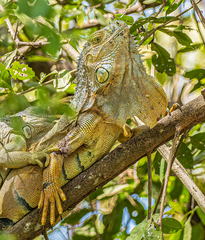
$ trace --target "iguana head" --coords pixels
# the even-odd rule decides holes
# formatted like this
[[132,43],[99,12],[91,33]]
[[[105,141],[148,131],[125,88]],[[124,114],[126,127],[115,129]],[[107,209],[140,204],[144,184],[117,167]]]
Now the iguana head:
[[156,124],[156,120],[159,115],[166,111],[167,99],[162,87],[153,79],[147,74],[144,68],[139,54],[136,48],[133,40],[129,32],[128,26],[123,21],[115,21],[106,27],[92,34],[83,48],[78,65],[78,75],[77,73],[78,84],[73,104],[77,111],[84,111],[93,107],[96,107],[107,117],[108,121],[112,121],[121,126],[126,122],[127,118],[137,115],[140,119],[148,125],[152,126]]
[[50,128],[51,128],[52,124],[52,122],[49,118],[45,116],[39,115],[35,112],[35,107],[28,107],[23,111],[16,113],[18,114],[13,115],[13,117],[19,117],[22,119],[22,123],[21,130],[23,135],[28,139],[32,138],[39,134],[40,132],[45,131]]

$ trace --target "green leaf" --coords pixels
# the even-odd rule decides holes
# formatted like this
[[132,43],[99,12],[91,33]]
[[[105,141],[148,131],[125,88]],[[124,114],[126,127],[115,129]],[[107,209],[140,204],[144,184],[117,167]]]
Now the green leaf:
[[204,77],[205,79],[205,69],[193,69],[195,70],[187,71],[184,75],[184,77],[187,78],[192,79],[197,78],[199,80],[203,79]]
[[28,101],[24,95],[20,95],[18,96],[14,94],[8,94],[3,102],[3,104],[1,104],[1,111],[3,107],[4,112],[4,116],[8,114],[10,115],[15,113],[21,111],[30,106],[28,102]]
[[181,0],[177,3],[174,3],[170,5],[166,12],[166,16],[167,15],[171,13],[177,9],[179,7],[183,0]]
[[86,15],[84,11],[82,9],[78,9],[81,10],[81,14],[77,15],[77,23],[79,27],[82,27],[84,22],[84,19]]
[[47,75],[41,72],[40,77],[40,83],[43,83],[45,79],[49,76],[53,75],[58,74],[58,71],[56,70],[52,71],[51,73],[47,74]]
[[184,231],[183,240],[191,240],[192,232],[192,227],[190,222],[192,217],[192,214],[191,214],[185,224]]
[[204,226],[205,224],[205,214],[199,206],[196,211],[200,219],[203,224]]
[[11,68],[8,68],[9,72],[10,70],[10,74],[11,74],[13,79],[18,79],[22,80],[33,79],[31,78],[35,77],[35,73],[31,68],[24,64],[19,64],[21,63],[17,61],[13,63]]
[[31,18],[27,15],[22,12],[21,12],[17,10],[13,12],[15,13],[15,14],[24,25],[30,29],[30,31],[31,31],[35,34],[40,34],[37,22],[33,19]]
[[187,146],[186,144],[182,142],[182,143],[179,150],[177,157],[177,158],[180,162],[185,168],[192,169],[193,167],[193,157],[191,151]]
[[158,30],[172,37],[175,37],[178,42],[182,45],[188,46],[189,48],[190,44],[192,44],[192,41],[189,36],[181,31],[175,31],[175,30],[173,31],[169,29],[162,28]]
[[47,0],[42,0],[28,1],[24,1],[20,0],[19,2],[18,0],[18,11],[27,15],[31,18],[35,18],[39,16],[46,17],[44,18],[49,18],[53,16],[54,16],[55,12],[53,8],[49,5]]
[[161,231],[157,231],[157,230],[153,228],[149,228],[149,230],[148,228],[146,232],[145,230],[145,240],[157,240],[155,239],[159,240],[162,240],[162,233]]
[[62,221],[61,222],[60,224],[61,226],[65,224],[65,223],[73,225],[73,224],[77,224],[80,220],[83,217],[90,212],[89,209],[85,208],[83,209],[82,209],[79,211],[72,213],[69,215]]
[[193,225],[192,228],[192,236],[191,240],[197,240],[195,239],[200,240],[204,240],[205,238],[204,229],[202,224],[200,223]]
[[192,45],[185,47],[182,48],[177,51],[177,53],[184,53],[197,50],[198,49],[203,45],[201,44],[192,44]]
[[58,74],[53,82],[54,88],[56,88],[58,92],[60,91],[64,91],[70,86],[71,82],[70,83],[71,76],[70,72],[68,70],[64,69],[65,70],[61,70]]
[[0,20],[0,25],[4,23],[4,22],[7,17],[8,16],[3,16],[5,17],[1,17]]
[[181,229],[182,229],[182,226],[180,222],[173,218],[163,218],[162,221],[162,232],[168,234],[173,234],[177,232]]
[[[120,231],[122,224],[123,214],[123,210],[125,206],[123,206],[123,201],[121,201],[118,199],[115,206],[112,211],[111,214],[105,215],[104,215],[102,220],[105,227],[104,231],[103,236],[112,236]],[[103,237],[101,238],[105,239],[107,238]],[[112,219],[112,221],[109,220]]]
[[192,145],[196,148],[204,151],[205,149],[205,133],[200,133],[196,134],[190,137]]
[[190,37],[186,34],[181,31],[173,31],[173,36],[177,39],[179,43],[183,45],[188,46],[193,43]]
[[135,227],[133,229],[130,234],[130,236],[125,239],[127,240],[141,240],[144,234],[144,232],[146,228],[147,221],[143,221],[143,222],[139,224]]
[[104,198],[110,197],[121,192],[126,192],[126,190],[124,190],[130,186],[129,184],[121,184],[123,185],[118,185],[107,187],[103,189],[103,194],[99,195],[97,198],[97,199],[101,199],[102,200]]
[[[176,18],[172,16],[161,17],[159,18],[154,17],[150,16],[152,17],[144,18],[142,17],[137,20],[130,28],[130,33],[134,33],[136,30],[137,29],[141,28],[143,25],[149,23],[149,24],[152,23],[164,23],[170,20]],[[178,20],[178,19],[179,18],[175,19]]]
[[182,240],[183,232],[183,230],[179,230],[176,234],[172,234],[169,239],[170,240]]
[[109,19],[105,17],[104,17],[103,13],[99,10],[95,10],[95,15],[99,23],[104,26],[109,24]]
[[3,88],[10,88],[8,89],[12,90],[11,83],[11,79],[9,71],[7,70],[5,65],[2,64],[4,63],[0,63],[0,87]]
[[161,161],[162,157],[158,151],[157,150],[153,160],[152,166],[154,167],[155,171],[156,174],[160,175]]
[[143,3],[144,4],[151,4],[157,1],[158,0],[144,0]]
[[4,66],[5,64],[7,69],[11,64],[13,60],[17,53],[17,47],[16,49],[7,55],[5,61],[4,62]]
[[119,14],[115,14],[115,18],[116,20],[120,20],[124,21],[127,25],[131,25],[135,22],[134,21],[133,17],[125,15]]
[[165,72],[168,76],[173,76],[176,72],[176,66],[173,58],[171,58],[169,53],[162,47],[158,44],[153,42],[151,44],[151,48],[152,50],[157,52],[157,54],[153,55],[152,58],[152,62],[154,65],[157,71],[161,73]]
[[162,240],[162,232],[159,227],[156,223],[156,220],[157,222],[159,218],[159,214],[154,214],[152,218],[153,218],[154,222],[152,220],[148,220],[146,224],[146,228],[144,232],[145,240],[154,240],[159,239],[157,240]]
[[26,14],[19,11],[15,11],[16,16],[20,19],[20,20],[32,34],[39,35],[46,37],[49,43],[50,44],[45,45],[43,48],[52,55],[55,55],[59,50],[61,46],[60,42],[60,38],[59,34],[57,30],[47,19],[40,17],[39,16],[39,20],[36,20],[31,18],[27,15]]
[[193,81],[194,86],[191,91],[192,92],[193,92],[204,86],[204,80],[201,79],[205,79],[205,70],[203,69],[194,69],[196,70],[189,71],[184,74],[184,77],[192,79],[198,79],[198,82],[195,82]]

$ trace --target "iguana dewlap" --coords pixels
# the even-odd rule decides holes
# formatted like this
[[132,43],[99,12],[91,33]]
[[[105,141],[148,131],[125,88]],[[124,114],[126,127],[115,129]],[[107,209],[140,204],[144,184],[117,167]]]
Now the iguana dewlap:
[[[118,138],[123,139],[122,135],[124,132],[123,127],[127,119],[136,115],[147,125],[153,127],[157,122],[157,117],[166,111],[167,99],[165,94],[162,88],[154,79],[147,75],[133,40],[129,33],[129,28],[123,21],[115,21],[106,27],[92,34],[88,41],[85,45],[80,57],[78,65],[77,77],[78,83],[72,105],[76,112],[76,118],[71,120],[64,115],[55,126],[42,138],[33,151],[44,151],[49,152],[49,148],[60,150],[63,155],[55,155],[55,153],[51,153],[51,163],[44,173],[44,180],[42,177],[42,169],[37,166],[28,166],[20,169],[12,170],[5,182],[0,192],[0,224],[5,225],[12,225],[20,219],[27,213],[37,206],[41,193],[43,180],[45,196],[42,201],[44,204],[43,216],[45,217],[49,202],[47,198],[45,197],[50,186],[57,185],[61,186],[108,153],[115,142]],[[56,181],[55,175],[59,179]],[[53,218],[53,209],[51,216]]]

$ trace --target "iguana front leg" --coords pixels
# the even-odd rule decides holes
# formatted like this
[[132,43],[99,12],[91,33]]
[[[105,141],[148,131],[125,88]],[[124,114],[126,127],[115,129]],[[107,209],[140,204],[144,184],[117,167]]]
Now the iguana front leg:
[[[32,153],[26,152],[26,148],[27,148],[25,139],[21,135],[17,135],[12,133],[10,136],[9,143],[2,145],[2,147],[0,153],[0,165],[1,167],[10,168],[20,168],[26,166],[30,164],[36,165],[37,164],[41,167],[45,166],[46,167],[48,166],[49,162],[49,155],[46,153],[38,152],[40,153]],[[45,161],[45,164],[42,163]]]
[[[0,160],[0,166],[8,168],[20,168],[26,166],[30,164],[34,165],[38,164],[41,167],[45,166],[46,167],[48,166],[50,158],[48,154],[43,152],[32,153],[28,152],[21,151],[9,152],[5,152],[5,150],[3,154],[1,151]],[[43,163],[44,162],[46,163]]]
[[60,215],[63,211],[61,203],[60,198],[64,201],[66,198],[63,192],[60,187],[59,182],[61,171],[62,173],[62,168],[64,156],[66,156],[72,153],[81,147],[86,141],[89,137],[98,122],[99,122],[100,118],[95,116],[92,114],[87,114],[80,117],[77,126],[72,129],[61,142],[60,144],[56,144],[52,149],[59,148],[64,155],[58,155],[54,153],[50,153],[51,160],[48,168],[44,170],[43,177],[43,190],[41,193],[41,197],[38,205],[38,209],[43,207],[42,225],[45,225],[47,216],[48,208],[50,202],[50,220],[51,226],[55,221],[55,204],[57,208]]

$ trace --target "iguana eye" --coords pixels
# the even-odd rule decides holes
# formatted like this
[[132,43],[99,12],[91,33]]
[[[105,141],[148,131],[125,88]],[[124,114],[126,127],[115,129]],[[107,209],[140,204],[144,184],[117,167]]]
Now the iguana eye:
[[98,37],[96,37],[93,39],[93,43],[96,43],[100,42],[100,37],[96,36]]
[[89,40],[88,41],[92,44],[96,45],[102,42],[103,39],[105,35],[105,31],[103,30],[104,29],[100,30],[96,32],[91,35]]
[[107,70],[103,68],[98,68],[96,71],[96,76],[97,80],[99,83],[103,83],[108,80],[109,74]]
[[32,134],[31,129],[27,124],[25,127],[24,125],[22,129],[24,134],[24,135],[27,139],[31,138]]

